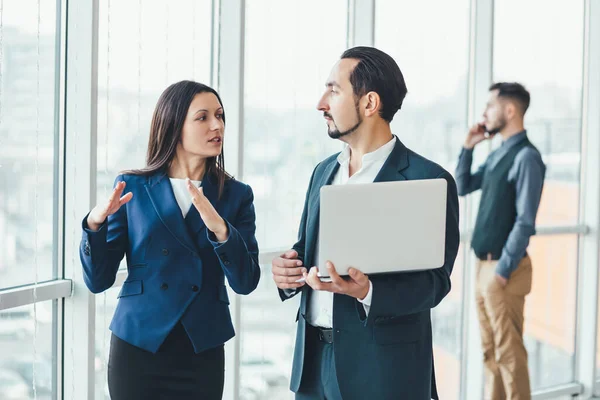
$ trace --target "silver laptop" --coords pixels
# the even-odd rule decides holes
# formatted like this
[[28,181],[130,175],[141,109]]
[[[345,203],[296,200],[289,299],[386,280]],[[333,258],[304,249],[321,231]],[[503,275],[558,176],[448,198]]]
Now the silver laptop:
[[328,277],[325,261],[331,261],[340,275],[347,275],[348,267],[354,267],[367,274],[415,271],[443,267],[445,252],[445,238],[447,183],[445,179],[431,179],[361,184],[331,185],[322,187],[320,197],[320,221],[318,263],[319,272],[322,277]]

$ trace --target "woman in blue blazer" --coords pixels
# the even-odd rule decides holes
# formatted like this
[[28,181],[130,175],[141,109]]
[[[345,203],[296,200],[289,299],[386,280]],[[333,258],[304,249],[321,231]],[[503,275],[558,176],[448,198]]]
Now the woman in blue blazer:
[[182,81],[167,88],[160,97],[152,119],[147,156],[147,165],[144,169],[128,171],[117,177],[113,191],[106,203],[96,206],[83,220],[83,234],[80,251],[85,283],[93,293],[100,293],[113,285],[120,262],[126,255],[128,274],[119,295],[119,300],[110,328],[112,333],[108,371],[108,382],[112,400],[159,399],[222,399],[224,377],[224,343],[234,336],[225,281],[238,294],[249,294],[257,287],[260,276],[252,190],[249,186],[232,178],[224,169],[223,142],[225,115],[220,97],[214,89],[196,82]]

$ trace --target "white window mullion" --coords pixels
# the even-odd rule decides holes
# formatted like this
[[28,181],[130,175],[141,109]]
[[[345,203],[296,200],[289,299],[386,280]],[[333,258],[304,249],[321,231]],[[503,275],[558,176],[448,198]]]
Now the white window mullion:
[[[244,103],[245,5],[245,0],[220,0],[218,5],[219,17],[217,21],[218,29],[212,32],[218,32],[218,37],[213,39],[213,43],[218,40],[218,46],[213,45],[213,57],[218,56],[218,67],[213,82],[223,101],[227,116],[227,123],[224,146],[225,152],[225,166],[227,171],[239,180],[243,180],[244,111],[243,107]],[[240,346],[243,329],[241,325],[241,297],[233,293],[230,297],[230,310],[235,330],[237,335],[225,345],[225,385],[223,399],[228,400],[235,400],[239,399],[240,377]]]
[[361,46],[374,46],[375,18],[375,6],[376,0],[349,0],[348,7],[348,35],[347,39],[348,47]]
[[593,394],[596,377],[596,363],[599,265],[600,241],[600,180],[599,176],[600,166],[600,111],[600,4],[593,0],[586,0],[585,5],[582,116],[582,130],[580,202],[580,224],[590,227],[588,235],[581,235],[579,241],[579,262],[577,288],[577,319],[575,353],[575,379],[583,385],[582,398],[588,398]]
[[14,308],[55,299],[59,299],[70,296],[72,289],[72,284],[70,280],[61,280],[54,280],[7,289],[0,290],[0,310]]
[[[488,89],[492,81],[494,0],[471,0],[469,60],[468,111],[467,120],[469,125],[476,123],[479,119],[481,111],[486,103],[489,93]],[[483,359],[480,341],[480,336],[475,297],[475,284],[474,257],[470,249],[470,242],[464,243],[466,253],[463,277],[462,340],[461,375],[461,398],[468,400],[480,400],[482,395]],[[466,232],[471,226],[476,215],[479,195],[470,195],[466,202],[462,228],[462,232]],[[479,158],[487,155],[482,152],[476,152],[476,163],[483,161]]]
[[81,228],[80,221],[96,202],[96,151],[98,60],[98,0],[69,0],[65,11],[67,16],[66,54],[65,125],[66,136],[65,161],[65,200],[64,216],[65,226],[64,261],[65,277],[73,280],[73,295],[65,299],[64,310],[64,351],[63,400],[94,399],[95,316],[95,300],[83,282],[82,269],[78,253],[79,242],[81,238]]

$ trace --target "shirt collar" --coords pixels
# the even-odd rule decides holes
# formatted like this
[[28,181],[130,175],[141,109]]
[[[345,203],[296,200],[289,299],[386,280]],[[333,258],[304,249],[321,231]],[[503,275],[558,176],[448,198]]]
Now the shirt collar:
[[502,146],[508,148],[513,146],[519,143],[523,140],[527,138],[527,132],[528,131],[524,130],[513,136],[502,142]]
[[[390,155],[394,148],[397,136],[393,135],[391,140],[377,149],[372,152],[364,154],[362,160],[362,164],[370,163],[378,161],[384,161]],[[348,163],[350,159],[351,152],[350,151],[350,147],[346,144],[344,148],[337,158],[338,163],[341,164]]]

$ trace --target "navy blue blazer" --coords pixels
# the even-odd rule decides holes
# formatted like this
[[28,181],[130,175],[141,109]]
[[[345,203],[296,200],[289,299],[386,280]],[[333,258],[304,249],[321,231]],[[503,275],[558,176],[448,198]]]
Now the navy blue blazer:
[[87,228],[87,215],[83,221],[83,236],[80,247],[80,258],[83,265],[84,280],[88,288],[94,293],[102,292],[113,285],[120,262],[126,255],[128,275],[118,296],[119,300],[110,328],[116,336],[133,345],[155,353],[173,328],[180,320],[192,342],[197,353],[222,344],[234,336],[225,279],[236,293],[249,294],[257,287],[260,276],[257,242],[255,236],[255,215],[252,190],[248,185],[232,179],[225,182],[223,193],[219,200],[216,179],[205,176],[202,182],[203,192],[228,225],[229,238],[221,245],[207,228],[193,204],[184,220],[167,175],[163,172],[152,176],[120,175],[115,181],[126,181],[125,193],[132,192],[134,198],[107,219],[96,233]]
[[[438,399],[433,363],[432,332],[430,312],[450,291],[450,277],[459,246],[459,209],[456,185],[451,175],[440,166],[408,149],[397,138],[395,147],[376,177],[375,182],[441,178],[447,181],[447,208],[445,258],[444,265],[437,269],[417,272],[385,274],[369,276],[373,286],[372,304],[367,318],[362,304],[350,296],[334,294],[333,313],[334,357],[339,385],[343,399],[348,400],[376,399],[381,400],[409,399],[413,400]],[[315,248],[319,227],[320,188],[331,183],[339,167],[336,153],[316,166],[310,181],[299,229],[299,241],[293,246],[306,266],[314,265]],[[298,317],[297,332],[290,389],[295,392],[300,388],[305,358],[305,340],[307,304],[313,290],[306,284],[293,294],[302,293]],[[282,301],[292,297],[280,290]]]

